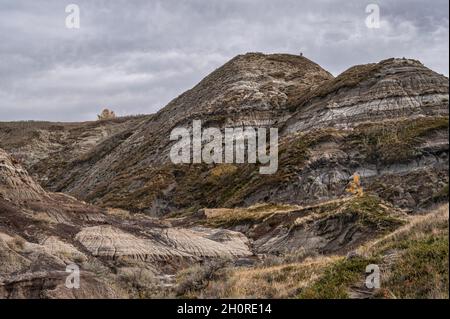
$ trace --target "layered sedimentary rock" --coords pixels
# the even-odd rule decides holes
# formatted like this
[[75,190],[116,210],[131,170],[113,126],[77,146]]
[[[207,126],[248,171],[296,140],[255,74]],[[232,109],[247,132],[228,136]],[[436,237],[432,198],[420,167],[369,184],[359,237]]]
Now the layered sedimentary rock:
[[[267,55],[252,53],[236,57],[201,81],[197,86],[181,95],[156,114],[120,129],[117,133],[103,139],[81,153],[69,147],[69,154],[73,154],[73,159],[57,157],[49,165],[49,160],[38,161],[31,169],[34,174],[45,176],[44,186],[51,190],[61,191],[95,204],[118,207],[157,216],[203,208],[245,206],[265,201],[298,204],[308,204],[345,195],[346,185],[355,172],[361,175],[364,188],[401,207],[419,210],[435,201],[448,186],[448,103],[448,79],[430,70],[417,61],[406,59],[390,59],[375,63],[353,67],[335,78],[314,63],[303,57],[288,55]],[[193,119],[201,119],[204,127],[263,126],[280,127],[279,169],[274,175],[260,176],[253,165],[174,165],[169,161],[170,131],[177,126],[190,127]],[[89,137],[92,133],[90,128],[80,127],[80,133],[84,130]],[[7,144],[5,137],[0,139],[0,145]]]
[[103,257],[115,260],[119,259],[121,260],[128,259],[146,261],[164,261],[168,263],[173,263],[181,259],[199,260],[199,258],[225,258],[242,257],[251,255],[248,241],[242,234],[224,230],[210,230],[211,233],[225,232],[229,239],[223,242],[212,240],[207,237],[208,232],[197,229],[191,229],[169,228],[165,229],[157,228],[149,229],[144,232],[146,236],[140,238],[110,226],[97,226],[82,229],[75,238],[95,256]]
[[[148,212],[166,213],[165,202],[160,203],[156,197],[151,199],[152,193],[163,191],[164,185],[154,185],[159,181],[166,185],[169,179],[165,178],[164,166],[170,164],[169,153],[172,142],[169,138],[171,130],[177,126],[190,126],[193,119],[201,119],[205,126],[239,126],[243,125],[264,126],[272,126],[284,120],[289,112],[288,106],[292,98],[319,86],[334,77],[317,65],[304,57],[280,54],[268,55],[253,53],[236,57],[215,71],[193,88],[175,99],[159,112],[142,123],[130,134],[117,134],[95,146],[87,153],[82,156],[75,155],[72,161],[61,161],[61,168],[44,183],[51,190],[65,192],[95,203],[124,207],[115,203],[127,197],[127,202],[134,202],[133,210],[144,209]],[[145,198],[137,194],[148,194],[150,197]]]
[[[418,60],[394,59],[352,68],[335,78],[314,63],[302,57],[287,55],[266,55],[253,53],[236,57],[154,115],[87,123],[0,123],[0,146],[13,154],[0,150],[0,298],[17,297],[79,298],[94,297],[147,297],[162,289],[171,289],[177,272],[187,267],[225,259],[233,265],[252,265],[272,255],[306,254],[344,255],[372,240],[391,232],[411,219],[409,214],[425,211],[437,203],[448,201],[448,79],[426,68]],[[194,119],[201,119],[204,127],[278,127],[280,131],[278,171],[271,175],[258,174],[259,165],[247,164],[174,164],[169,161],[170,131],[177,126],[189,127]],[[72,262],[82,267],[83,288],[76,291],[65,288],[65,268]],[[348,192],[348,184],[355,174],[359,175],[362,193],[357,196]]]
[[448,79],[428,69],[418,61],[407,59],[388,59],[375,64],[354,66],[326,84],[298,98],[294,108],[296,112],[287,122],[285,130],[289,133],[330,126],[346,128],[362,122],[371,122],[396,118],[432,115],[448,115]]
[[[74,161],[81,161],[87,157],[93,156],[91,151],[96,149],[96,156],[102,157],[111,148],[115,147],[115,141],[122,141],[131,135],[140,123],[152,116],[135,116],[101,121],[97,122],[67,123],[37,122],[31,121],[0,123],[0,147],[12,155],[26,168],[33,178],[41,184],[48,187],[52,182],[54,177],[64,173],[65,164]],[[103,146],[97,148],[98,144]]]
[[334,253],[345,253],[374,238],[388,231],[392,231],[404,223],[406,212],[370,195],[364,195],[359,197],[349,197],[325,202],[309,206],[275,205],[257,205],[246,208],[226,209],[209,209],[204,211],[204,223],[211,226],[227,228],[240,231],[253,241],[254,250],[261,254],[278,254],[295,253],[300,251],[306,254],[317,253],[327,254]]
[[[369,211],[360,210],[351,199],[327,203],[316,207],[258,207],[229,214],[227,210],[207,211],[205,220],[200,213],[197,218],[185,217],[160,220],[141,215],[131,215],[125,211],[98,208],[62,194],[49,193],[38,187],[31,177],[6,153],[2,150],[3,162],[8,164],[8,170],[1,170],[0,199],[0,298],[121,298],[139,292],[135,286],[140,279],[134,278],[145,270],[159,288],[164,287],[168,275],[195,263],[216,260],[238,261],[243,258],[257,259],[258,254],[286,253],[302,248],[309,252],[327,252],[347,251],[359,243],[364,242],[385,231],[394,229],[401,224],[401,212],[369,198]],[[73,290],[66,286],[66,266],[74,264],[81,268],[81,290]],[[33,189],[41,196],[31,197],[28,188]],[[7,197],[13,188],[16,196],[13,200]],[[24,180],[28,183],[10,182],[11,178]],[[130,279],[134,288],[129,292]],[[248,218],[249,213],[256,218]]]
[[39,200],[46,195],[42,187],[36,183],[18,163],[18,162],[7,154],[4,150],[0,149],[0,197],[1,197],[7,200],[14,201]]
[[[125,212],[121,214],[87,204],[67,195],[45,192],[15,160],[0,148],[0,298],[106,298],[127,297],[126,283],[113,272],[114,267],[140,266],[156,275],[165,275],[167,271],[174,271],[195,262],[217,259],[235,259],[252,255],[250,244],[245,236],[230,230],[197,228],[171,228],[169,223],[152,219],[145,216],[132,216]],[[82,269],[81,275],[82,287],[79,291],[66,287],[65,282],[67,277],[66,266],[75,264]]]

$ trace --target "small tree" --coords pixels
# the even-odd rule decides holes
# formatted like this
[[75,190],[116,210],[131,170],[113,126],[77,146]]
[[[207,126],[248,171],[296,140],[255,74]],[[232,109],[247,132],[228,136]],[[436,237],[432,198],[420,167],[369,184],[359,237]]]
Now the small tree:
[[346,190],[346,191],[350,193],[358,196],[362,196],[364,194],[363,189],[360,182],[360,175],[354,172],[352,181],[350,181]]
[[101,112],[102,113],[96,116],[98,116],[98,120],[104,120],[115,119],[116,117],[115,112],[110,110],[106,108]]

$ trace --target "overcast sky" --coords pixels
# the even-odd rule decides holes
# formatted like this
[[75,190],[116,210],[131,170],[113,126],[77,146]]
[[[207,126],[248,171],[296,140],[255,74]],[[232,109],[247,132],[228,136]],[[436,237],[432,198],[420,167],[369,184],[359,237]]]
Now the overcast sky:
[[[164,0],[158,1],[122,0],[52,0],[44,1],[0,0],[0,121],[19,120],[37,120],[70,121],[94,120],[102,107],[109,107],[120,115],[155,112],[166,105],[170,100],[193,86],[210,72],[238,54],[249,52],[284,52],[296,54],[300,52],[335,75],[356,64],[375,62],[388,57],[408,57],[418,59],[433,70],[449,76],[449,0],[391,0],[387,1],[341,0],[304,1],[296,0]],[[65,23],[66,15],[65,8],[71,2],[80,7],[80,29],[67,29]],[[371,3],[379,3],[381,22],[379,29],[366,28],[366,6]]]

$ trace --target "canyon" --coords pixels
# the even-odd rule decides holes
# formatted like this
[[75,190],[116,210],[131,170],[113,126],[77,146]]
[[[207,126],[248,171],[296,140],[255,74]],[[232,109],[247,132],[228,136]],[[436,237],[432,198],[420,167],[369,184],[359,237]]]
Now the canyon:
[[[68,298],[253,297],[321,298],[332,297],[418,297],[410,291],[394,288],[396,270],[402,259],[428,255],[422,249],[433,249],[436,260],[420,259],[425,270],[447,265],[447,271],[428,272],[440,286],[434,290],[418,280],[412,282],[425,297],[448,297],[448,78],[429,69],[417,60],[395,58],[352,67],[336,77],[305,57],[285,54],[248,53],[234,58],[154,114],[114,118],[84,123],[18,122],[0,122],[0,298]],[[259,163],[172,163],[169,153],[175,142],[170,137],[173,129],[183,127],[193,135],[192,122],[201,119],[203,128],[240,128],[279,129],[278,170],[272,174],[259,174]],[[386,273],[385,290],[371,291],[362,286],[365,266],[375,260]],[[81,289],[65,288],[66,266],[73,263],[81,267]],[[360,176],[363,194],[351,194],[345,190],[355,173]],[[325,281],[331,270],[338,275],[343,268],[352,275],[341,277],[338,286],[328,287]]]

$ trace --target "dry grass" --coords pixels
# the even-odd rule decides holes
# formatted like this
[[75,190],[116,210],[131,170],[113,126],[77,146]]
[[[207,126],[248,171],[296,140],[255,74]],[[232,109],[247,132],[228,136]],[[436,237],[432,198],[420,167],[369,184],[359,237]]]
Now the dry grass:
[[177,285],[175,291],[177,296],[185,298],[196,298],[205,291],[208,284],[213,281],[226,282],[224,275],[225,275],[222,271],[227,265],[229,261],[225,259],[221,260],[209,261],[203,264],[197,264],[182,271],[177,275]]
[[409,217],[408,223],[389,234],[381,238],[363,245],[358,249],[359,253],[366,255],[375,251],[384,251],[394,243],[404,240],[415,240],[422,239],[430,234],[439,235],[448,232],[449,220],[449,204],[441,205],[433,211],[427,214]]
[[230,227],[243,224],[259,222],[275,214],[281,214],[293,211],[299,209],[299,206],[276,204],[259,204],[246,208],[224,209],[212,209],[206,210],[207,217],[209,216],[206,222],[208,225],[216,227]]
[[57,220],[56,220],[47,214],[48,213],[43,212],[39,212],[39,213],[34,214],[31,216],[34,220],[45,223],[49,224],[53,224],[57,223]]
[[316,258],[309,258],[301,263],[295,263],[273,266],[259,266],[255,268],[245,268],[231,269],[227,271],[226,280],[221,280],[211,281],[202,292],[202,297],[212,298],[293,298],[305,287],[319,277],[325,266],[335,261],[337,257],[318,257]]
[[122,219],[126,219],[130,218],[130,213],[129,211],[117,208],[107,208],[107,213],[113,216],[118,217]]
[[371,250],[375,253],[385,254],[394,251],[399,257],[390,263],[382,279],[382,290],[380,294],[394,298],[431,298],[448,299],[449,295],[449,234],[448,230],[449,224],[449,206],[446,204],[438,208],[428,215],[413,217],[410,223],[373,244]]
[[237,167],[237,166],[230,164],[222,164],[216,166],[209,171],[210,175],[214,177],[223,177],[221,176],[232,174],[236,172],[238,168]]
[[322,276],[298,296],[305,298],[348,298],[350,287],[363,281],[365,277],[365,266],[372,263],[379,264],[382,269],[381,289],[375,293],[375,297],[388,298],[448,298],[449,293],[448,278],[448,260],[449,256],[448,227],[448,204],[438,208],[426,215],[410,217],[409,223],[393,232],[358,249],[357,258],[341,259],[326,268]]
[[365,280],[365,267],[369,264],[378,264],[382,268],[381,289],[375,292],[375,297],[388,298],[448,298],[448,251],[449,247],[448,238],[448,203],[425,216],[410,217],[408,224],[387,235],[360,248],[355,258],[341,258],[325,268],[321,276],[299,294],[299,298],[349,298],[350,287],[358,285]]
[[171,293],[171,289],[164,289],[160,281],[152,270],[141,267],[123,267],[118,270],[118,277],[123,287],[128,293],[128,294],[134,298],[142,299],[157,298],[164,298],[169,297]]
[[[211,276],[209,280],[203,280],[200,288],[196,289],[194,296],[208,298],[349,298],[350,287],[363,283],[365,276],[365,269],[368,264],[379,264],[382,269],[382,288],[373,296],[384,298],[448,298],[448,204],[437,208],[426,215],[408,217],[405,225],[390,233],[359,248],[354,258],[346,258],[342,256],[322,256],[310,257],[298,262],[287,259],[276,265],[261,264],[251,268],[234,268],[220,269]],[[387,258],[393,254],[399,257],[392,259]]]

